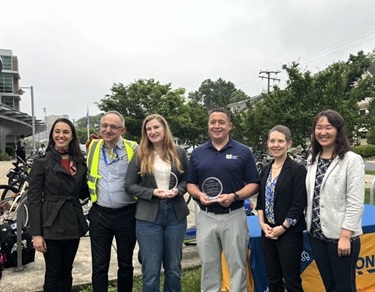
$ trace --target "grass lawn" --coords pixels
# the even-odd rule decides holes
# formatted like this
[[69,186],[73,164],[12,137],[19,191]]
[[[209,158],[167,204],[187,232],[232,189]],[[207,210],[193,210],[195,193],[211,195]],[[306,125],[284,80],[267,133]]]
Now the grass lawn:
[[[201,268],[185,270],[182,273],[182,292],[189,292],[200,291]],[[142,280],[141,276],[135,276],[133,284],[133,292],[142,292]],[[74,289],[74,291],[91,292],[93,291],[91,285],[86,287],[79,287],[78,289]],[[107,292],[117,292],[117,287],[114,285],[110,285]],[[160,291],[164,291],[163,286],[164,281],[164,277],[162,274],[160,285]]]

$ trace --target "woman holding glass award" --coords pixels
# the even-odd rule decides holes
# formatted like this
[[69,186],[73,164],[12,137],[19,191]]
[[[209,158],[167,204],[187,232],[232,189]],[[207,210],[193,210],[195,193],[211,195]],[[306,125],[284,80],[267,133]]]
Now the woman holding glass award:
[[187,216],[189,212],[185,199],[188,162],[186,151],[181,147],[174,144],[171,132],[165,118],[158,114],[151,114],[143,121],[140,145],[135,156],[129,164],[125,185],[127,193],[138,198],[136,213],[136,233],[141,253],[143,291],[159,291],[160,281],[160,273],[162,262],[165,273],[164,291],[181,291],[181,269],[182,247],[187,225]]

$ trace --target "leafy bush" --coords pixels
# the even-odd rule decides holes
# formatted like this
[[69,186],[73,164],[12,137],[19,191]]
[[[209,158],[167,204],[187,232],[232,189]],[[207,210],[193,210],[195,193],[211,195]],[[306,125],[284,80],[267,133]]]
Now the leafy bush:
[[8,145],[7,147],[6,145],[5,152],[5,153],[9,154],[8,155],[12,157],[15,156],[15,152],[14,147]]
[[6,161],[10,159],[8,158],[10,158],[8,154],[6,153],[1,152],[1,149],[0,151],[0,161]]
[[365,158],[375,156],[375,145],[359,145],[361,146],[356,146],[352,147],[352,150],[356,153],[360,155]]
[[366,135],[367,143],[370,144],[375,145],[375,126],[374,126],[372,127],[371,127]]

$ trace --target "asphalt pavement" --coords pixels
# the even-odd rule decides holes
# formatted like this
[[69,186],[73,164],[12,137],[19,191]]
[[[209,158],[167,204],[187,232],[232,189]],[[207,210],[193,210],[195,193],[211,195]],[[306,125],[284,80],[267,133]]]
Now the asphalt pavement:
[[[45,269],[43,255],[37,251],[34,262],[24,266],[19,270],[12,268],[8,268],[3,271],[3,275],[0,281],[0,292],[11,292],[38,291],[43,291],[43,285]],[[90,237],[82,237],[79,248],[73,266],[73,283],[75,291],[79,291],[79,287],[91,283],[91,258]],[[196,267],[200,265],[197,247],[194,245],[183,245],[183,256],[182,265],[183,269]],[[115,240],[111,252],[111,257],[109,273],[109,280],[115,283],[117,276],[117,260],[115,246]],[[13,166],[10,161],[0,161],[0,184],[7,184],[7,179],[6,175]],[[195,213],[197,210],[193,201],[190,201],[189,208],[191,212],[188,218],[188,227],[195,226]],[[137,257],[138,253],[138,245],[136,245],[133,258],[134,271],[134,275],[141,275],[141,266],[138,261]]]

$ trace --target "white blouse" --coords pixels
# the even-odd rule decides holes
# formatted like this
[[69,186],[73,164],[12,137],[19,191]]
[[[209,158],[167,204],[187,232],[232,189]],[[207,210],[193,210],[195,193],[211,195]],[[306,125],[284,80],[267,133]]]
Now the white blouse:
[[154,169],[154,175],[156,183],[158,188],[164,190],[169,190],[171,166],[170,164],[162,160],[159,155],[155,152]]

